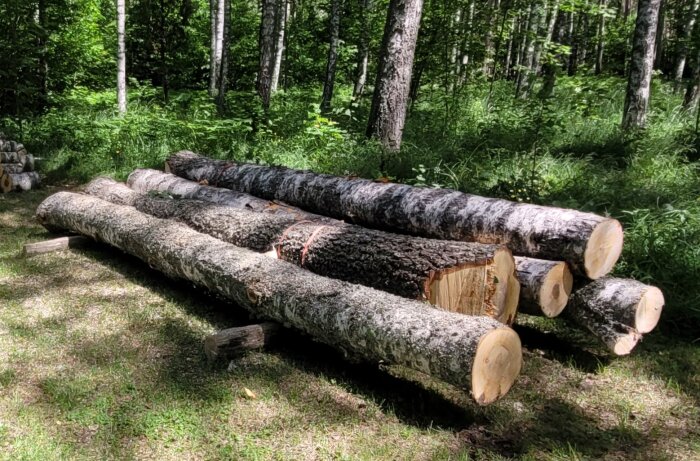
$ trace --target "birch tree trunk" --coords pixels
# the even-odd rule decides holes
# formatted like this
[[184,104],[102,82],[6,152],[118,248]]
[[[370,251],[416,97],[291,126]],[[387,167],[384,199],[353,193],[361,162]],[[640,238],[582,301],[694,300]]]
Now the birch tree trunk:
[[274,47],[275,11],[275,6],[276,0],[262,0],[262,15],[259,38],[260,54],[259,70],[257,80],[257,90],[262,102],[265,113],[269,110],[271,91],[271,87]]
[[222,40],[220,44],[221,48],[221,61],[219,69],[218,86],[216,97],[217,106],[219,113],[223,113],[225,105],[228,77],[229,46],[230,44],[230,17],[231,11],[230,4],[230,0],[219,0],[223,5],[223,17],[222,30],[223,28]]
[[330,37],[326,71],[326,75],[320,108],[322,112],[330,112],[334,88],[336,67],[338,56],[338,52],[340,28],[340,20],[342,0],[331,0],[330,25]]
[[627,130],[645,127],[649,103],[650,89],[654,60],[655,42],[660,0],[639,0],[637,17],[633,39],[632,54],[630,64],[630,69],[623,114],[622,129]]
[[690,110],[694,107],[700,107],[700,47],[699,45],[696,54],[692,78],[688,83],[684,97],[683,108],[686,110]]
[[700,10],[700,0],[693,0],[687,19],[685,26],[680,37],[674,70],[674,81],[677,87],[679,87],[682,81],[686,65],[687,56],[689,47],[688,46],[694,34],[699,8]]
[[373,98],[367,130],[367,137],[376,137],[386,150],[395,152],[400,149],[407,110],[414,56],[422,12],[423,0],[391,0],[387,17]]
[[367,79],[369,51],[370,31],[369,17],[372,6],[372,0],[361,0],[360,27],[360,35],[358,45],[358,50],[356,62],[355,81],[353,91],[353,98],[358,99],[362,97]]
[[201,181],[272,200],[278,200],[324,215],[378,228],[391,229],[405,233],[449,240],[475,241],[506,244],[514,254],[544,259],[567,261],[576,272],[594,279],[603,276],[610,271],[620,255],[623,237],[622,228],[617,220],[572,210],[519,203],[467,194],[447,189],[435,189],[318,174],[304,171],[214,160],[184,151],[171,155],[166,164],[174,174],[195,181]]
[[539,2],[531,5],[531,9],[528,22],[528,26],[526,33],[524,52],[524,59],[522,64],[516,89],[516,96],[523,99],[528,98],[530,87],[532,83],[536,43],[538,39],[538,34],[539,26],[542,14],[542,6]]
[[211,0],[211,6],[215,8],[212,14],[212,33],[214,33],[212,40],[212,47],[213,57],[209,60],[212,65],[210,72],[210,95],[217,98],[220,88],[220,78],[222,74],[222,66],[224,51],[224,44],[226,17],[229,9],[226,0]]
[[422,303],[394,296],[372,289],[315,275],[288,263],[269,258],[199,233],[181,224],[148,216],[131,207],[115,205],[93,197],[65,192],[61,192],[46,199],[37,210],[37,218],[46,228],[70,230],[110,244],[138,258],[169,276],[184,279],[210,290],[261,317],[293,327],[349,354],[375,361],[381,360],[409,367],[471,390],[473,398],[480,404],[488,404],[500,398],[509,390],[521,368],[522,354],[519,338],[513,330],[490,318],[467,316],[424,307]]
[[276,41],[274,59],[271,81],[271,93],[275,93],[278,87],[285,47],[286,33],[287,24],[290,13],[291,4],[291,0],[278,0],[278,5],[276,13]]
[[120,115],[126,114],[127,110],[126,66],[125,28],[126,18],[126,11],[125,4],[126,0],[117,0],[117,40],[118,44],[117,59],[117,93],[118,111]]
[[[545,35],[542,41],[537,40],[534,62],[533,73],[535,76],[539,74],[542,67],[542,55],[547,53],[554,34],[554,32],[557,21],[559,9],[559,0],[553,0],[549,9],[544,9],[547,10]],[[546,19],[543,15],[542,20]]]
[[217,39],[218,29],[218,0],[209,0],[210,10],[210,32],[211,36],[210,45],[210,66],[209,95],[213,97],[216,95],[216,91],[218,87],[217,83],[218,71],[217,57],[219,46]]
[[595,69],[594,71],[596,75],[601,74],[603,69],[603,64],[605,40],[605,22],[606,20],[604,12],[607,5],[607,0],[600,0],[599,3],[600,10],[597,34],[597,41],[596,56]]

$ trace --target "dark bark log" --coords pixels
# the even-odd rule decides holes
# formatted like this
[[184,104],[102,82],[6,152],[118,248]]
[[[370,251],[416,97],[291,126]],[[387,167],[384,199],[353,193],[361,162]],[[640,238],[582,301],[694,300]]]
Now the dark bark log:
[[280,325],[272,322],[264,322],[264,323],[226,329],[206,337],[204,341],[204,351],[209,361],[211,362],[224,358],[230,358],[246,351],[261,348],[268,344],[280,329]]
[[399,151],[408,105],[412,71],[416,45],[422,12],[423,0],[390,0],[390,4],[385,27],[373,99],[366,133],[368,137],[376,137],[387,151]]
[[26,173],[13,174],[9,174],[12,190],[19,191],[28,191],[40,187],[41,183],[39,174],[36,172],[24,172]]
[[565,307],[572,291],[573,277],[565,262],[551,261],[530,258],[516,257],[517,276],[521,284],[519,311],[527,314],[550,317],[557,317]]
[[369,360],[382,360],[411,367],[457,385],[470,387],[475,401],[485,404],[495,401],[507,392],[521,369],[521,350],[518,334],[491,318],[460,315],[435,309],[427,309],[420,303],[359,286],[318,276],[293,265],[266,257],[196,232],[181,224],[148,216],[130,207],[115,205],[90,196],[61,192],[46,199],[37,210],[38,221],[52,228],[64,228],[110,244],[143,260],[152,267],[172,277],[183,278],[225,297],[261,317],[294,327],[331,346]]
[[88,185],[86,192],[114,203],[134,206],[137,210],[159,218],[178,220],[198,231],[239,246],[262,252],[274,250],[277,257],[318,274],[379,289],[411,299],[427,300],[443,309],[470,315],[486,315],[511,325],[516,314],[519,285],[515,277],[515,264],[509,250],[502,246],[426,239],[368,229],[319,216],[275,212],[270,214],[218,205],[190,199],[175,199],[142,194],[110,179],[98,178]]
[[654,51],[660,0],[639,0],[638,7],[638,12],[634,34],[629,76],[622,121],[622,127],[626,130],[645,127],[646,117],[649,104],[650,89],[654,60]]
[[620,224],[616,220],[573,210],[519,203],[467,194],[447,189],[420,188],[400,184],[378,183],[362,179],[351,179],[296,170],[213,160],[186,151],[172,155],[168,160],[169,169],[176,174],[194,181],[206,180],[211,184],[236,190],[267,199],[280,200],[323,215],[350,220],[359,224],[435,238],[505,244],[517,255],[554,260],[565,260],[579,273],[592,278],[599,278],[609,272],[620,255],[623,236]]
[[641,337],[641,333],[651,332],[657,324],[664,304],[664,297],[659,289],[633,280],[613,278],[603,278],[576,288],[565,311],[574,321],[588,329],[605,344],[613,352],[619,355],[627,355]]
[[80,248],[89,244],[92,241],[83,236],[67,236],[44,241],[25,244],[23,248],[23,256],[28,257],[73,248]]

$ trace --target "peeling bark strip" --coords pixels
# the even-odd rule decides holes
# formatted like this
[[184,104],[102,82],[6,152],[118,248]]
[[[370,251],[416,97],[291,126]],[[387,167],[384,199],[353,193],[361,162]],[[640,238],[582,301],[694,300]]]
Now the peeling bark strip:
[[569,299],[573,283],[573,277],[565,262],[551,261],[521,257],[515,258],[518,279],[521,284],[520,300],[518,308],[520,312],[532,315],[555,317],[559,315],[565,307]]
[[616,220],[574,210],[519,203],[467,194],[447,189],[419,188],[402,184],[378,183],[362,179],[352,179],[297,170],[208,159],[184,150],[169,157],[167,163],[174,174],[195,181],[205,180],[212,184],[272,200],[279,200],[324,215],[351,220],[355,223],[435,238],[505,244],[517,255],[568,262],[575,272],[594,279],[604,276],[610,271],[619,257],[622,247],[623,235],[620,223]]
[[272,322],[264,322],[264,323],[226,329],[206,337],[204,341],[204,347],[205,353],[209,361],[212,362],[220,358],[230,357],[248,350],[261,348],[268,344],[280,328],[279,324]]
[[575,289],[565,312],[578,323],[587,328],[616,354],[625,355],[629,353],[641,337],[641,333],[651,332],[657,324],[664,304],[664,297],[659,289],[633,280],[614,278],[604,278],[587,284],[580,288]]
[[196,200],[167,198],[141,194],[111,179],[99,178],[87,185],[86,193],[117,204],[134,206],[139,211],[164,219],[175,219],[199,231],[235,245],[262,252],[275,249],[277,257],[318,274],[378,289],[412,299],[427,300],[443,309],[470,315],[486,315],[511,325],[516,315],[519,285],[515,275],[515,262],[509,250],[502,246],[428,239],[377,231],[311,214],[284,213],[275,208],[272,214],[248,209],[217,205]]
[[43,225],[77,232],[112,245],[140,259],[171,277],[184,278],[227,298],[259,316],[294,327],[329,345],[369,360],[382,360],[407,366],[460,386],[469,387],[476,401],[483,405],[495,401],[508,391],[520,371],[522,356],[519,338],[513,330],[490,318],[459,315],[436,309],[427,309],[420,302],[408,300],[372,289],[315,275],[290,264],[260,255],[199,233],[181,224],[148,216],[130,207],[115,205],[93,197],[61,191],[47,198],[38,208],[37,217]]

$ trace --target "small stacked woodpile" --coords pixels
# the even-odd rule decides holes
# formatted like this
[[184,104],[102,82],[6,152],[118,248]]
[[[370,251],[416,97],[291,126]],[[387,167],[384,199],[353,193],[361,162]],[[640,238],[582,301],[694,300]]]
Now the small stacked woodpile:
[[10,140],[6,140],[0,133],[0,192],[4,193],[12,191],[26,191],[40,187],[40,179],[39,175],[35,170],[35,160],[32,154],[29,154],[23,144]]
[[[615,354],[626,354],[657,324],[664,301],[659,289],[631,280],[606,277],[622,251],[623,230],[616,220],[578,211],[509,202],[440,189],[431,189],[315,174],[310,172],[212,160],[187,151],[169,157],[165,173],[153,170],[135,170],[126,185],[101,177],[89,183],[84,195],[63,192],[47,198],[36,213],[47,229],[70,231],[112,244],[171,276],[194,282],[236,302],[262,319],[291,326],[350,355],[404,365],[470,389],[475,400],[483,405],[497,400],[509,390],[521,368],[522,354],[519,336],[510,328],[518,312],[553,317],[562,313],[591,332]],[[206,340],[207,354],[212,357],[242,348],[261,346],[277,328],[267,322],[259,326],[224,331]]]

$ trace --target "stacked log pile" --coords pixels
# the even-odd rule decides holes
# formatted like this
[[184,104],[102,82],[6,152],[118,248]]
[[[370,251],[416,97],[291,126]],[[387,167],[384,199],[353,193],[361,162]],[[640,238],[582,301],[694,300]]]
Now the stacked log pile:
[[14,141],[6,140],[0,135],[0,192],[4,193],[12,191],[26,191],[40,187],[40,179],[39,175],[35,170],[35,160],[32,154],[29,154],[23,145]]
[[170,276],[188,280],[228,298],[270,323],[222,332],[207,339],[206,350],[210,359],[264,344],[280,323],[308,334],[353,356],[402,364],[470,389],[475,401],[485,405],[498,399],[510,389],[522,366],[519,336],[509,327],[519,312],[549,317],[563,316],[588,330],[617,355],[628,354],[643,335],[656,327],[665,300],[659,289],[631,280],[607,277],[621,253],[623,236],[618,220],[572,210],[515,203],[444,190],[422,188],[323,175],[308,172],[219,161],[184,152],[171,155],[166,168],[174,174],[150,170],[135,170],[125,184],[101,177],[88,184],[84,194],[60,193],[45,199],[36,215],[49,230],[71,231],[116,246]]

